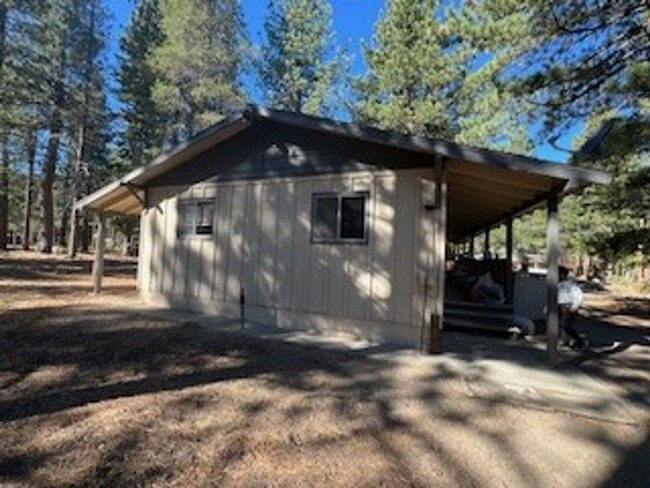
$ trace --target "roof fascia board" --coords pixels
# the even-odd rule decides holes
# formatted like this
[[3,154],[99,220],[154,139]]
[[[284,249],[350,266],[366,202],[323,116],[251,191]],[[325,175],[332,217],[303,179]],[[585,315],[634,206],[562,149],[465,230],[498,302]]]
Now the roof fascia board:
[[258,117],[281,123],[357,139],[398,148],[430,154],[436,154],[446,157],[479,164],[489,164],[508,169],[563,179],[571,182],[572,186],[580,186],[592,183],[606,184],[611,181],[610,176],[604,172],[582,168],[560,163],[554,163],[529,157],[476,148],[438,139],[433,139],[417,136],[410,136],[389,131],[326,119],[257,107],[251,108]]
[[192,157],[229,138],[250,126],[251,122],[250,110],[247,110],[236,115],[231,116],[219,123],[199,133],[187,141],[160,155],[148,163],[133,170],[118,180],[103,187],[78,201],[74,207],[77,211],[87,207],[97,209],[90,204],[98,201],[123,186],[141,187],[155,177],[185,162]]

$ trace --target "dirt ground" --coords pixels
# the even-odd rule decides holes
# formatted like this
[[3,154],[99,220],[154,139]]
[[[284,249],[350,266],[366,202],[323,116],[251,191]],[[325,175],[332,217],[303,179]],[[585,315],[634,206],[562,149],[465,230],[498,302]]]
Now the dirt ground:
[[[500,486],[543,487],[648,486],[650,450],[648,424],[607,422],[519,404],[474,398],[460,376],[442,367],[433,369],[416,362],[399,364],[350,352],[333,351],[199,328],[195,325],[148,318],[125,308],[138,303],[134,286],[135,262],[116,259],[107,262],[106,291],[100,297],[90,296],[90,259],[69,260],[14,251],[0,256],[0,484],[7,486]],[[611,386],[627,401],[642,405],[648,394],[648,302],[640,299],[630,301],[605,294],[593,297],[587,310],[589,326],[602,347],[590,356],[569,358]]]

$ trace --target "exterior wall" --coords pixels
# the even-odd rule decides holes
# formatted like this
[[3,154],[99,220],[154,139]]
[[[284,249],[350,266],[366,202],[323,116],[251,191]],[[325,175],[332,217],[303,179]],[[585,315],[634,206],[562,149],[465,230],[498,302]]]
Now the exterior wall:
[[352,138],[333,135],[326,135],[298,127],[260,122],[218,145],[198,155],[192,160],[161,175],[149,184],[154,187],[172,185],[191,185],[206,181],[216,182],[254,180],[265,178],[299,177],[385,170],[425,168],[433,165],[433,159],[431,155],[398,149]]
[[[139,288],[144,297],[155,303],[181,308],[190,308],[233,318],[240,317],[240,288],[246,292],[246,319],[286,327],[352,331],[363,337],[419,346],[424,309],[422,285],[431,261],[428,254],[431,232],[428,215],[423,209],[423,201],[430,201],[431,183],[422,179],[432,175],[432,169],[348,173],[307,177],[200,183],[189,186],[168,186],[152,188],[148,190],[149,208],[143,212]],[[311,244],[311,194],[324,191],[369,191],[369,238],[367,244]],[[179,197],[211,198],[216,202],[212,237],[177,238],[177,204]]]

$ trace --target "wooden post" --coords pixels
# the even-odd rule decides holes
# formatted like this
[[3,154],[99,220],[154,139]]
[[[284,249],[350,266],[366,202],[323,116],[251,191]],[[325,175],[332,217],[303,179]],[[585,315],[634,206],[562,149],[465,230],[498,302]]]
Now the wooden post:
[[559,235],[558,204],[557,195],[552,195],[547,202],[547,298],[546,296],[547,315],[546,319],[547,323],[547,348],[548,360],[551,365],[556,365],[558,358],[559,320],[558,309],[559,253]]
[[469,253],[472,259],[474,258],[475,252],[475,243],[474,236],[473,234],[470,238],[469,243]]
[[484,245],[484,260],[488,260],[490,257],[490,230],[489,228],[485,230]]
[[97,220],[97,227],[95,249],[94,259],[92,271],[93,291],[94,294],[99,294],[101,291],[102,280],[104,272],[105,235],[105,217],[103,214],[99,214]]
[[[68,258],[75,258],[77,249],[77,235],[78,227],[77,216],[77,212],[75,208],[73,203],[71,211],[70,220],[70,224],[68,248]],[[76,200],[73,201],[76,202]]]
[[509,218],[506,222],[506,278],[505,276],[506,282],[505,284],[506,288],[506,302],[512,304],[514,300],[513,293],[513,225],[512,218]]
[[444,307],[446,260],[447,203],[446,171],[443,159],[438,156],[435,161],[435,208],[433,214],[433,284],[435,291],[435,299],[432,307],[429,352],[433,354],[441,352],[441,333],[444,322]]

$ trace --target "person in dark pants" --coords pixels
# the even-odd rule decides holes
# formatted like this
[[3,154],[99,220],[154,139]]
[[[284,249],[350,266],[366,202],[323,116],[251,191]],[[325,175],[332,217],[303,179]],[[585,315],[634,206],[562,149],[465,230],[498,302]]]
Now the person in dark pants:
[[565,340],[572,349],[578,350],[582,350],[589,346],[587,342],[578,332],[573,325],[578,310],[582,304],[583,300],[583,295],[582,291],[574,281],[569,279],[569,269],[560,265],[559,272],[558,299],[560,329],[564,337],[571,337],[571,342]]

